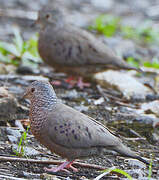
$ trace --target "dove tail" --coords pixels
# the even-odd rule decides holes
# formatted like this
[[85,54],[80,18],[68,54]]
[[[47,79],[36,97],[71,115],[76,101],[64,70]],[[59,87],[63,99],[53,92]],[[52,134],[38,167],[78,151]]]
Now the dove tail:
[[113,65],[122,69],[130,70],[134,70],[141,73],[145,73],[144,72],[141,68],[134,67],[131,65],[127,63],[122,59],[121,60],[118,56],[118,59],[114,60],[112,63]]
[[128,66],[124,69],[130,70],[134,70],[140,73],[144,73],[144,72],[141,68],[131,67],[133,66]]
[[114,149],[114,150],[122,155],[122,156],[129,157],[136,159],[137,159],[142,162],[148,165],[150,164],[150,163],[138,155],[134,152],[129,149],[129,148],[122,144],[121,145],[117,145],[119,146]]

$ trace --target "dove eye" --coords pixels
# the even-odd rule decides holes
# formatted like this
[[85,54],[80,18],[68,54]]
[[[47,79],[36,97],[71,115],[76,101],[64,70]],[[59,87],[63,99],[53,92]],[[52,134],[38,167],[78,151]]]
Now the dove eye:
[[46,17],[48,20],[50,18],[50,14],[46,14],[45,18]]
[[31,89],[32,94],[35,90],[35,88],[31,88]]

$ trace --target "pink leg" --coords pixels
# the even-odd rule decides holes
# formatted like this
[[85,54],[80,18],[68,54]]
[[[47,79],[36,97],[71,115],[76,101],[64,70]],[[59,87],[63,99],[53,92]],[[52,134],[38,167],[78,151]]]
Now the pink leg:
[[[74,77],[69,77],[69,78],[65,80],[65,84],[66,82],[69,86],[67,87],[70,88],[74,87],[75,83],[76,83],[73,78]],[[54,86],[59,86],[63,85],[63,82],[59,80],[55,80],[50,83]]]
[[67,83],[71,83],[74,79],[74,78],[75,77],[71,76],[69,77],[65,80]]
[[[78,88],[79,87],[81,89],[83,89],[85,87],[90,87],[90,83],[84,83],[81,76],[80,78],[79,76],[78,81],[76,81],[74,77],[70,76],[72,77],[70,77],[64,81],[69,84],[69,88],[71,88],[75,86],[76,84]],[[56,80],[56,81],[51,82],[52,85],[60,86],[62,83],[61,82]]]
[[59,166],[55,168],[49,168],[51,169],[47,168],[43,168],[47,171],[52,172],[64,171],[69,172],[69,171],[65,169],[70,168],[75,172],[78,172],[78,170],[72,166],[73,161],[67,161],[65,162]]
[[56,81],[52,81],[51,84],[56,86],[60,86],[61,84],[61,82],[57,80]]
[[72,86],[73,88],[76,83],[78,88],[79,87],[81,89],[83,89],[85,87],[90,87],[90,83],[84,83],[82,77],[79,77],[77,82],[76,82],[74,77],[70,76],[72,77],[70,77],[65,81],[70,84],[70,89]]
[[71,76],[64,81],[69,84],[69,88],[75,87],[74,86],[76,83],[75,78]]
[[83,89],[85,87],[90,87],[90,83],[84,83],[82,77],[79,77],[77,84],[77,86],[81,89]]

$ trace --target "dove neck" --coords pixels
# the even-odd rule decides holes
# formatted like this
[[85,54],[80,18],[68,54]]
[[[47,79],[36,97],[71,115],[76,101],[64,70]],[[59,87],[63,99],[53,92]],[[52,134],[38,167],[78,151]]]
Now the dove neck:
[[53,93],[52,97],[50,94],[42,95],[42,97],[39,93],[39,97],[38,95],[35,99],[35,97],[31,99],[31,106],[32,110],[41,110],[45,111],[45,110],[49,111],[49,110],[51,111],[56,104],[57,102],[57,98]]

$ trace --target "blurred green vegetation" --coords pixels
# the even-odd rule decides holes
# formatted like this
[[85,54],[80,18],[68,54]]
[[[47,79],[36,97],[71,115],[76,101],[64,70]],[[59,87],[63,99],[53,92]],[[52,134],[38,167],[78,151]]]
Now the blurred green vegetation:
[[144,66],[150,68],[154,68],[159,69],[159,60],[157,59],[153,59],[151,62],[147,61],[143,63]]
[[136,60],[136,59],[132,57],[128,57],[126,60],[128,63],[129,64],[133,66],[134,67],[139,68],[140,66],[140,62],[139,64],[140,60]]
[[[111,15],[107,14],[109,15],[101,15],[97,17],[93,25],[89,26],[88,29],[92,31],[94,31],[99,34],[102,34],[109,38],[110,37],[117,35],[121,36],[124,38],[132,39],[136,43],[138,43],[145,46],[146,45],[154,44],[159,45],[159,28],[153,28],[153,24],[152,21],[146,21],[140,24],[140,26],[135,27],[124,25],[122,23],[122,19],[118,17]],[[17,66],[23,64],[21,65],[26,65],[34,67],[37,67],[40,62],[42,62],[38,53],[37,46],[38,41],[38,36],[37,34],[27,41],[24,41],[21,35],[20,31],[17,27],[13,27],[13,32],[14,36],[11,43],[9,42],[0,41],[0,61],[5,63],[9,63]],[[127,62],[135,67],[139,67],[141,63],[145,67],[159,68],[159,64],[158,59],[152,60],[152,62],[150,61],[143,62],[143,60],[137,60],[132,57],[128,57],[126,60]]]
[[[123,37],[123,38],[132,39],[136,43],[140,44],[144,46],[149,45],[153,43],[154,44],[159,45],[159,28],[154,28],[153,25],[152,21],[142,21],[144,22],[139,25],[141,26],[134,27],[126,25],[123,25],[122,22],[121,18],[114,16],[107,14],[109,15],[101,15],[98,17],[96,19],[93,25],[89,26],[88,29],[97,33],[102,34],[109,38],[110,37],[117,35],[119,35]],[[141,59],[137,61],[137,60],[132,57],[128,57],[126,60],[127,62],[135,67],[139,67],[140,65],[141,64],[146,67],[159,68],[159,60],[156,59],[151,62],[149,61],[144,62]]]
[[94,30],[99,33],[103,34],[108,37],[114,36],[117,31],[119,28],[120,23],[120,19],[117,17],[110,15],[100,15],[100,16],[96,18],[95,23],[94,25],[88,27],[89,30]]
[[141,43],[155,43],[159,45],[159,28],[153,28],[153,24],[152,21],[144,21],[144,22],[139,25],[141,26],[134,27],[126,25],[123,25],[122,22],[121,18],[114,16],[107,14],[109,15],[101,15],[98,17],[96,19],[94,24],[88,27],[89,30],[94,30],[98,33],[103,34],[108,37],[111,37],[117,34],[119,34],[123,36],[123,38],[126,38],[135,40]]
[[135,40],[137,42],[143,44],[155,43],[155,44],[159,45],[159,29],[155,28],[153,28],[153,25],[151,21],[146,21],[142,23],[141,22],[140,26],[134,27],[136,28],[129,26],[122,26],[120,27],[121,33],[123,36],[123,37]]
[[13,32],[14,36],[11,43],[2,41],[0,41],[0,61],[6,63],[10,63],[17,66],[21,64],[26,65],[37,66],[40,61],[41,63],[41,60],[38,54],[37,47],[37,42],[38,36],[36,35],[29,40],[28,41],[24,41],[21,35],[19,28],[15,27],[13,27]]

